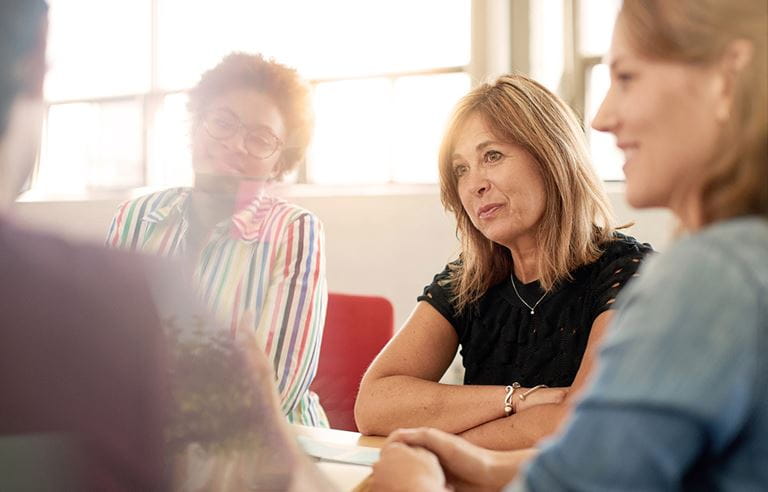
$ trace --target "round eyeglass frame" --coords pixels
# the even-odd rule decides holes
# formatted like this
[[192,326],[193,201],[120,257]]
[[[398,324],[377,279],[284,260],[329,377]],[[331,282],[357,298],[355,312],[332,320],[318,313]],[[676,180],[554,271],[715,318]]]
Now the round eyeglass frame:
[[[274,155],[284,144],[282,140],[267,129],[256,131],[250,129],[235,115],[228,111],[215,109],[204,112],[201,118],[202,125],[208,135],[215,140],[222,141],[237,135],[240,131],[244,131],[244,137],[243,141],[245,149],[250,156],[259,159],[266,159]],[[255,134],[267,134],[274,142],[269,151],[265,153],[252,152],[252,146],[249,146],[249,137]],[[212,131],[209,124],[209,118],[213,115],[217,113],[231,120],[233,124],[232,130],[224,133]]]

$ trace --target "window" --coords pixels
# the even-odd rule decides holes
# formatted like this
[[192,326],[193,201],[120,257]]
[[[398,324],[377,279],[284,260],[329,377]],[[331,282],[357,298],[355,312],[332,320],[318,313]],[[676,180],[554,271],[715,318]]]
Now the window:
[[144,186],[190,185],[191,179],[186,91],[195,84],[201,73],[231,51],[261,52],[295,68],[313,85],[317,126],[307,162],[293,179],[315,183],[416,183],[437,181],[436,158],[440,134],[451,107],[470,87],[469,66],[471,50],[471,0],[386,0],[361,2],[356,0],[274,0],[257,2],[246,0],[131,0],[50,0],[49,73],[45,89],[48,108],[40,161],[33,188],[40,193],[66,194]]
[[[577,46],[580,70],[579,76],[584,80],[584,101],[583,105],[586,124],[591,123],[608,89],[610,82],[608,67],[601,62],[610,45],[613,26],[622,0],[577,0],[579,7],[577,23],[580,41]],[[622,170],[623,156],[615,144],[615,136],[597,131],[589,127],[588,134],[594,164],[602,178],[606,180],[624,180],[624,175]]]
[[625,179],[621,168],[623,159],[615,144],[613,136],[592,130],[590,124],[608,88],[609,82],[608,71],[602,60],[609,47],[614,23],[622,0],[530,0],[530,74],[563,97],[583,117],[594,165],[601,178],[609,181]]

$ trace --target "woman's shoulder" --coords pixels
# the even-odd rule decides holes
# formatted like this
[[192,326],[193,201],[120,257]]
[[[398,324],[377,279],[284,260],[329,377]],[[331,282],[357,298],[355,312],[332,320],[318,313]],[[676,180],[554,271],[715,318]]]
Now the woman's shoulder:
[[709,226],[702,230],[677,240],[669,249],[653,258],[644,268],[636,292],[648,296],[654,295],[654,302],[661,305],[673,299],[677,302],[687,301],[698,310],[708,309],[711,304],[722,306],[718,309],[752,302],[763,311],[768,312],[765,300],[768,296],[768,264],[765,260],[768,256],[768,223],[767,219],[744,218],[728,220]]
[[638,276],[638,272],[644,263],[648,255],[654,252],[650,244],[640,242],[636,238],[615,231],[611,238],[600,245],[601,252],[599,257],[591,263],[581,266],[572,273],[572,284],[588,290],[599,299],[598,305],[603,306],[613,303],[617,294],[622,290]]
[[264,197],[264,202],[276,210],[298,215],[305,215],[315,216],[315,214],[303,207],[278,196],[266,195]]
[[189,188],[171,188],[147,194],[123,202],[117,207],[110,229],[110,236],[114,232],[133,228],[139,224],[146,222],[160,222],[176,211],[181,211],[189,194]]
[[768,245],[768,219],[755,216],[748,216],[723,221],[712,225],[682,241],[679,246],[682,248],[689,247],[688,244],[693,243],[704,245],[710,248],[717,248],[730,251],[738,255],[765,255]]
[[726,275],[728,271],[735,273],[747,282],[758,284],[768,291],[768,219],[753,216],[727,220],[712,225],[696,233],[679,240],[657,262],[656,268],[666,268],[681,271],[688,269],[706,269],[712,271],[720,271],[720,275]]
[[121,203],[118,210],[135,209],[143,216],[151,214],[167,207],[172,206],[182,201],[188,196],[190,189],[183,187],[175,187],[154,192],[129,199]]
[[641,242],[632,236],[626,235],[617,231],[613,233],[611,239],[602,244],[602,250],[601,259],[610,261],[615,259],[624,257],[637,258],[641,259],[648,254],[654,252],[653,247],[648,243]]
[[[583,266],[573,275],[584,278],[584,274],[590,273],[599,277],[602,271],[612,275],[623,272],[631,276],[649,254],[655,252],[649,243],[643,243],[631,236],[618,232],[614,232],[611,238],[600,245],[601,251],[600,256],[592,263]],[[592,274],[587,276],[591,278]]]
[[[676,321],[670,325],[678,332],[687,326],[693,336],[701,336],[702,330],[713,330],[723,332],[722,327],[727,324],[733,329],[724,331],[730,336],[738,330],[764,326],[768,310],[768,261],[768,222],[764,219],[732,219],[708,227],[698,232],[677,240],[669,249],[653,258],[645,267],[632,293],[620,301],[622,307],[639,302],[647,302],[646,311],[657,316],[670,316]],[[684,323],[697,317],[702,318],[700,323]]]
[[303,207],[279,197],[271,196],[265,196],[263,203],[273,216],[277,216],[286,217],[288,224],[303,219],[321,225],[319,217],[313,212]]

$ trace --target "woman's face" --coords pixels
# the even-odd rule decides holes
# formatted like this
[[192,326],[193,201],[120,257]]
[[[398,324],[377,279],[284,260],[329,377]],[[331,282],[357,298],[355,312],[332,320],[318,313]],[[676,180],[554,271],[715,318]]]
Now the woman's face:
[[213,99],[194,125],[192,139],[192,154],[193,166],[196,173],[224,176],[234,176],[264,179],[271,178],[279,161],[286,132],[285,125],[281,112],[270,98],[262,93],[251,89],[236,89]]
[[595,129],[613,133],[625,156],[626,194],[628,202],[635,207],[662,206],[672,208],[681,218],[689,213],[696,199],[691,186],[716,151],[723,111],[722,85],[714,70],[682,63],[649,59],[638,54],[630,44],[621,17],[616,25],[608,58],[610,64],[611,82],[610,88],[592,124]]
[[458,133],[452,156],[452,166],[461,203],[473,224],[486,238],[510,248],[523,236],[535,237],[536,229],[545,209],[545,188],[535,159],[524,149],[519,146],[499,141],[491,132],[480,115],[474,114],[468,118]]

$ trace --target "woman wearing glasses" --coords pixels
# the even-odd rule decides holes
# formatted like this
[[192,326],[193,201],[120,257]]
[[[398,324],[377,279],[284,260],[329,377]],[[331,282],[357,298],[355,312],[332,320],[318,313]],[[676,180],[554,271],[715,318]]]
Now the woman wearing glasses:
[[190,93],[188,106],[191,117],[192,160],[195,173],[194,188],[172,188],[121,204],[108,231],[107,245],[185,259],[190,263],[199,292],[219,321],[235,336],[247,330],[252,331],[273,365],[283,411],[289,421],[312,426],[329,426],[317,396],[308,390],[317,366],[327,299],[323,228],[316,215],[268,194],[268,185],[296,167],[304,156],[313,128],[309,89],[295,71],[259,55],[237,53],[229,55],[204,75]]

